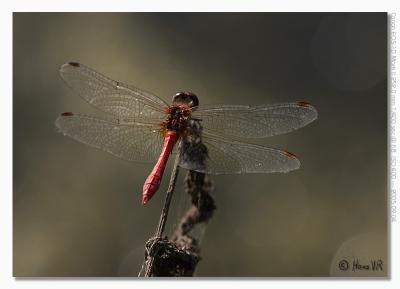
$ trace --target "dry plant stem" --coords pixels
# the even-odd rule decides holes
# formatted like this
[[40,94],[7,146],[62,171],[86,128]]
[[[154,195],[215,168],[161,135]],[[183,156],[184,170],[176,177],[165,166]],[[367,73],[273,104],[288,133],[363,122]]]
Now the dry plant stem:
[[190,196],[192,205],[182,217],[180,222],[171,240],[166,237],[151,237],[146,243],[145,259],[144,263],[145,269],[145,276],[150,277],[192,277],[201,258],[200,253],[199,240],[189,234],[198,223],[207,223],[212,216],[215,208],[214,200],[210,194],[213,189],[212,181],[206,175],[192,171],[188,171],[185,181],[185,191]]
[[[168,189],[166,193],[166,195],[164,205],[161,214],[158,226],[155,234],[153,238],[156,240],[161,238],[162,235],[164,230],[167,219],[169,209],[177,178],[179,171],[179,163],[180,147],[179,145],[178,150],[175,159],[172,173],[170,179]],[[152,273],[152,269],[154,261],[154,255],[152,255],[149,264],[146,269],[145,276],[146,277],[150,277]]]
[[179,171],[179,153],[177,153],[175,160],[174,165],[166,195],[164,206],[162,210],[157,230],[155,236],[155,238],[161,238],[162,235],[164,230],[170,205],[175,186],[177,178]]

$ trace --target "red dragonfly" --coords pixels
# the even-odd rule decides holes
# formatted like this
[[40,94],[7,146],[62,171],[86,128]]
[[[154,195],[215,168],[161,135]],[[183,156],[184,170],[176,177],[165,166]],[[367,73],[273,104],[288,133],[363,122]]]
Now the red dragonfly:
[[239,138],[261,138],[286,133],[305,126],[317,118],[317,110],[307,102],[297,102],[267,105],[216,105],[200,106],[197,96],[190,92],[180,92],[174,95],[171,106],[151,93],[111,79],[79,63],[71,62],[61,65],[60,72],[61,76],[69,86],[85,100],[110,116],[102,118],[68,112],[63,113],[57,119],[55,123],[60,132],[81,142],[103,150],[123,159],[131,161],[156,163],[152,171],[146,180],[143,187],[142,203],[146,204],[159,187],[168,158],[176,146],[180,142],[179,159],[179,166],[186,169],[208,174],[226,174],[288,172],[300,168],[300,163],[294,154],[284,150],[274,149],[233,140]]

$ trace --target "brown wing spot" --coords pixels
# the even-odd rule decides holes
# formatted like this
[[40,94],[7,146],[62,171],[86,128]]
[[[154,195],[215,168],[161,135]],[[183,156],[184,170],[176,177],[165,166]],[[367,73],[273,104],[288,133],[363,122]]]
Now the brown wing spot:
[[290,158],[296,158],[296,155],[288,151],[284,150],[284,154]]
[[70,65],[74,67],[80,67],[80,64],[76,62],[69,62],[69,66]]
[[298,105],[304,107],[310,106],[311,104],[309,102],[305,101],[301,101],[297,102]]
[[73,113],[71,112],[65,112],[60,115],[62,116],[73,116]]

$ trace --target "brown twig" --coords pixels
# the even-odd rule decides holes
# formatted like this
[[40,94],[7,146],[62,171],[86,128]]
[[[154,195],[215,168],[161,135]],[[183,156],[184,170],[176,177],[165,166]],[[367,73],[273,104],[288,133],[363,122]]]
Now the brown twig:
[[212,216],[215,209],[216,209],[214,199],[210,194],[213,190],[213,186],[209,176],[193,171],[188,171],[185,181],[185,191],[190,196],[192,204],[183,216],[173,236],[173,242],[180,248],[184,248],[198,254],[200,250],[198,246],[198,242],[194,237],[190,236],[190,233],[197,224],[203,223],[207,223]]
[[177,178],[179,171],[179,153],[177,153],[175,160],[174,165],[169,184],[164,204],[160,218],[157,230],[155,236],[157,238],[161,238],[162,235],[164,230],[170,205],[175,186]]
[[177,178],[179,171],[179,162],[180,150],[178,145],[178,150],[175,159],[172,172],[169,183],[168,190],[167,189],[164,205],[160,217],[159,223],[155,234],[153,238],[151,238],[151,243],[148,249],[151,257],[145,273],[145,277],[151,277],[154,261],[154,257],[158,252],[152,252],[155,248],[156,242],[161,239],[165,226],[167,219],[168,213],[172,198]]
[[[146,269],[146,276],[161,277],[186,277],[193,276],[197,265],[201,258],[200,253],[199,240],[192,236],[190,234],[195,226],[200,223],[206,223],[212,216],[215,209],[214,201],[209,193],[213,190],[212,182],[207,175],[192,171],[188,171],[185,181],[185,191],[190,196],[192,204],[182,217],[180,222],[170,241],[166,238],[156,237],[151,238],[146,244],[145,264],[147,264]],[[147,270],[150,266],[151,271]]]

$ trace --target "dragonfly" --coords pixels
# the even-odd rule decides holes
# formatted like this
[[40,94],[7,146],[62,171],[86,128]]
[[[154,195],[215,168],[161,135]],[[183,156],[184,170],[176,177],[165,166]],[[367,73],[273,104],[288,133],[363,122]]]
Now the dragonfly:
[[142,203],[146,204],[159,188],[169,155],[179,153],[179,167],[205,174],[231,174],[289,172],[300,168],[300,161],[294,154],[285,150],[266,147],[244,142],[243,139],[257,139],[287,133],[305,126],[317,118],[317,110],[310,103],[303,101],[266,105],[199,105],[199,99],[194,93],[186,91],[176,93],[173,97],[171,105],[152,93],[111,79],[82,64],[75,62],[68,62],[60,67],[60,75],[67,85],[92,106],[105,113],[103,117],[64,112],[56,119],[55,124],[61,133],[83,143],[110,153],[115,156],[130,161],[156,164],[143,185]]

